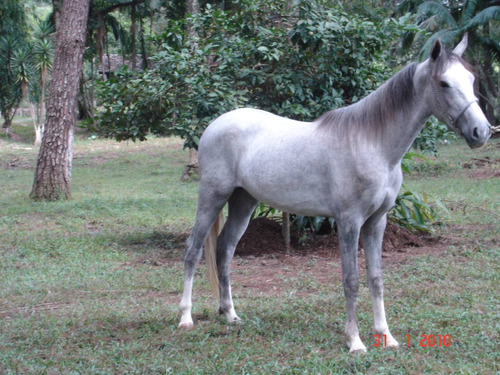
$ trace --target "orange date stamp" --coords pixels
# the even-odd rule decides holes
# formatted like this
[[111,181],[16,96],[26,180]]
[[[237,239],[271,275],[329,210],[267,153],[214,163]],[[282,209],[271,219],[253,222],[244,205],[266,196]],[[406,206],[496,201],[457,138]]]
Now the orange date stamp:
[[[451,347],[451,336],[446,334],[447,335],[436,334],[438,335],[429,334],[431,335],[423,334],[416,340],[419,342],[420,347]],[[374,335],[374,347],[381,347],[379,346],[386,347],[387,345],[387,339],[386,335]],[[412,343],[412,338],[410,334],[407,334],[407,344],[410,348]]]

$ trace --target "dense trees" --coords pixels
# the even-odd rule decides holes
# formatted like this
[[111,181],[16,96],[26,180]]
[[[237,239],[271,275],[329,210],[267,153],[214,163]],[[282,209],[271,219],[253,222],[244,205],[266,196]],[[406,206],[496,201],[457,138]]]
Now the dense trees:
[[[496,7],[484,2],[450,2],[439,7],[452,13],[455,18],[459,12],[465,18],[460,27],[455,24],[450,33],[445,21],[436,16],[433,22],[435,35],[427,32],[429,22],[423,22],[437,3],[414,1],[395,2],[392,14],[382,7],[383,1],[364,1],[344,2],[343,7],[332,1],[298,1],[291,7],[290,2],[246,0],[225,6],[229,11],[205,3],[200,14],[186,20],[169,20],[164,32],[155,37],[157,52],[151,57],[155,64],[151,70],[141,74],[124,71],[101,87],[103,109],[98,128],[106,135],[120,139],[144,139],[148,133],[181,135],[186,140],[186,147],[194,147],[205,126],[218,114],[242,105],[253,106],[294,118],[309,120],[330,109],[359,99],[385,79],[388,72],[406,62],[403,55],[398,58],[397,53],[409,39],[408,35],[418,36],[418,40],[431,41],[438,35],[451,44],[466,31],[473,31],[473,40],[481,33],[484,45],[476,44],[477,53],[471,56],[484,77],[480,88],[483,108],[489,110],[493,122],[498,104],[498,88],[491,82],[496,82],[498,75],[493,64],[483,64],[498,56],[494,49],[498,47],[497,29],[492,27],[498,17]],[[199,26],[195,37],[187,31],[186,25],[194,23]],[[414,12],[414,16],[395,17],[402,10]],[[365,8],[362,17],[346,12],[347,8],[352,12]],[[377,7],[374,12],[367,11],[369,5]]]
[[185,20],[170,21],[165,31],[155,39],[159,51],[152,57],[155,67],[141,74],[126,70],[103,84],[101,97],[104,107],[99,124],[101,132],[118,139],[144,139],[149,132],[160,134],[177,134],[185,139],[187,148],[195,147],[203,130],[213,118],[224,112],[244,105],[257,107],[301,120],[312,120],[330,109],[358,100],[380,84],[390,72],[388,65],[397,63],[392,59],[392,46],[406,29],[404,20],[387,20],[377,23],[345,13],[341,7],[321,2],[304,1],[294,7],[283,1],[248,0],[240,2],[237,9],[224,12],[220,8],[208,6],[199,14],[188,19],[197,29],[193,35],[185,34]]

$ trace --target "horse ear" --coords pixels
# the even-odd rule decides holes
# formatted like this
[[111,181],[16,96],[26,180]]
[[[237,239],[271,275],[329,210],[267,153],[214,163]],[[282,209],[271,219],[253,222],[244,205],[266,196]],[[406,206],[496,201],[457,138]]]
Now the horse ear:
[[465,50],[466,50],[468,43],[468,33],[465,33],[461,41],[455,48],[453,51],[453,53],[461,57]]
[[441,54],[443,49],[442,44],[439,38],[437,38],[434,43],[431,50],[430,54],[430,58],[433,62],[437,60]]

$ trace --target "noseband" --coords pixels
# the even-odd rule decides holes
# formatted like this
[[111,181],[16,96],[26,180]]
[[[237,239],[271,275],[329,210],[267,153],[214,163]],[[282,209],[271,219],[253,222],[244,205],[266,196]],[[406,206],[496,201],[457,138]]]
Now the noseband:
[[450,126],[459,133],[461,132],[457,125],[458,122],[461,117],[467,110],[470,106],[478,101],[478,99],[474,99],[474,100],[467,103],[455,119],[453,118],[442,104],[434,81],[432,77],[431,69],[429,63],[428,68],[428,74],[430,79],[431,85],[432,90],[438,107],[441,111],[448,119],[450,122]]

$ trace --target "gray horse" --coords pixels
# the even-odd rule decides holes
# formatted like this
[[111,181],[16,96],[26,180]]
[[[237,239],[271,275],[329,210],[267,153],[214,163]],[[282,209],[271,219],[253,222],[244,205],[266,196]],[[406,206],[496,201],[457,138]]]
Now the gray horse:
[[[191,314],[193,273],[201,257],[204,242],[208,269],[220,300],[220,312],[231,322],[238,320],[232,300],[229,273],[230,263],[237,244],[247,227],[252,213],[259,201],[284,211],[314,216],[334,217],[337,223],[342,267],[342,278],[346,301],[346,338],[351,352],[367,350],[360,338],[356,318],[356,302],[359,284],[357,253],[360,234],[363,242],[367,268],[367,278],[374,311],[374,332],[385,336],[386,347],[397,347],[398,343],[390,333],[386,319],[383,298],[383,281],[381,263],[382,240],[386,224],[386,213],[393,206],[402,182],[401,161],[429,116],[433,115],[464,137],[470,147],[483,146],[491,135],[491,128],[478,104],[473,89],[474,77],[461,57],[467,45],[466,36],[452,52],[445,50],[439,39],[435,42],[427,61],[410,64],[369,96],[353,105],[327,113],[312,123],[298,122],[255,109],[239,109],[220,116],[204,132],[199,145],[200,188],[196,221],[187,243],[184,288],[180,308],[182,315],[179,327],[188,329],[194,327]],[[223,222],[222,209],[228,202],[228,218],[221,232]]]

